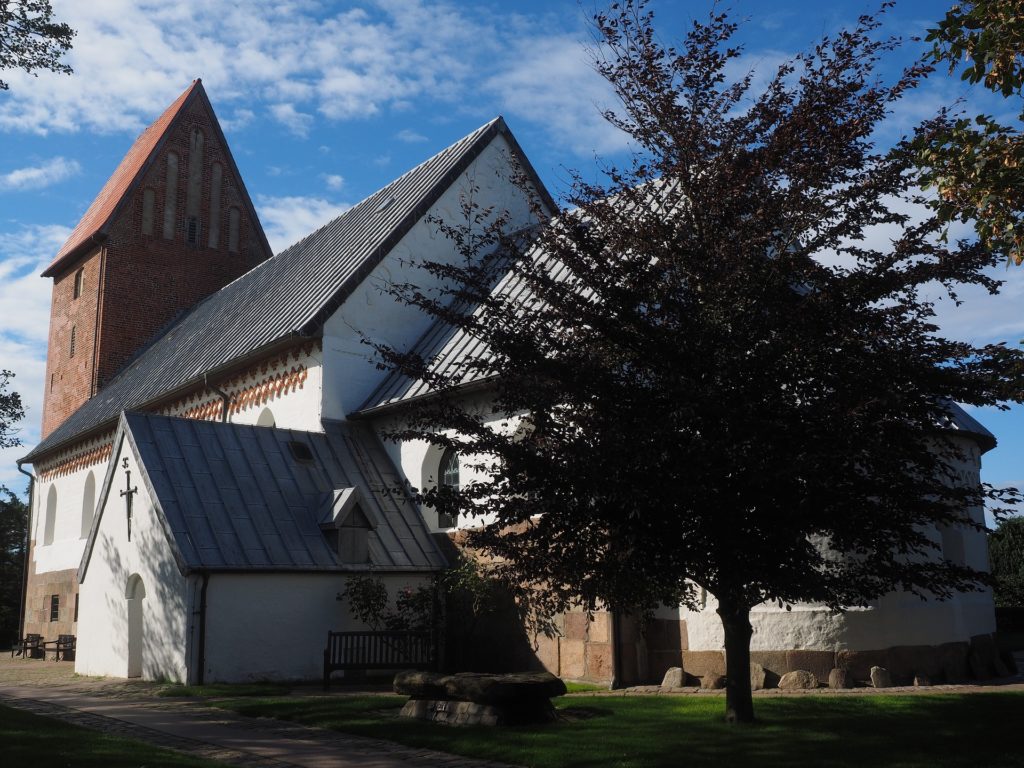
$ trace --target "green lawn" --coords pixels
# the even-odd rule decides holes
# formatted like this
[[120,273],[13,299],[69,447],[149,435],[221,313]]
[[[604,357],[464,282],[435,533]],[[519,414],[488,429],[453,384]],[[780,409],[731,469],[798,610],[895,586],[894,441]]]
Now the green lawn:
[[139,742],[113,737],[13,708],[0,706],[0,764],[11,767],[44,768],[218,768],[224,764],[194,758]]
[[511,728],[449,727],[396,718],[403,697],[334,697],[231,700],[216,704],[247,715],[275,717],[406,744],[540,768],[583,768],[756,765],[761,768],[801,765],[826,766],[883,766],[890,768],[949,766],[977,767],[1024,766],[1024,746],[1018,730],[1024,719],[1024,693],[995,693],[991,694],[909,696],[804,696],[760,698],[754,703],[761,722],[751,727],[730,727],[721,721],[725,701],[719,696],[573,697],[556,701],[563,720],[553,725]]

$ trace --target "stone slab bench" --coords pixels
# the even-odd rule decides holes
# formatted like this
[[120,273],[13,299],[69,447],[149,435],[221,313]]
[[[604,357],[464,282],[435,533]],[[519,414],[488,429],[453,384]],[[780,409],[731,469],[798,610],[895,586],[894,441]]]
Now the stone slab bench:
[[394,680],[395,693],[411,696],[400,715],[446,724],[463,725],[512,725],[549,722],[557,718],[550,698],[566,694],[566,686],[559,678],[547,672],[501,674],[467,673],[445,674],[410,670],[397,674]]

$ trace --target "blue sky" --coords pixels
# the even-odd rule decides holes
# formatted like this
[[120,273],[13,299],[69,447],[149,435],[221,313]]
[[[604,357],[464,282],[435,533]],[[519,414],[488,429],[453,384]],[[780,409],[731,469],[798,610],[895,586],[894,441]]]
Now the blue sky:
[[[68,60],[74,76],[4,74],[12,89],[0,93],[0,368],[12,369],[28,410],[19,435],[28,447],[38,440],[51,281],[38,277],[138,134],[196,77],[202,78],[275,252],[300,238],[401,173],[501,113],[555,196],[564,188],[568,168],[594,169],[597,158],[621,159],[626,138],[600,119],[598,108],[614,105],[613,96],[590,67],[585,48],[593,0],[438,2],[431,0],[355,0],[351,2],[220,0],[54,0],[56,15],[79,31]],[[735,71],[769,72],[781,61],[879,4],[856,1],[737,0],[724,6],[745,22],[739,36],[746,49]],[[998,269],[1006,284],[999,297],[971,293],[959,310],[940,302],[939,317],[946,333],[976,341],[1018,342],[1024,335],[1024,269]],[[896,108],[885,133],[893,138],[941,105],[963,98],[968,108],[996,114],[1012,112],[1008,105],[940,73]],[[975,412],[1001,442],[985,459],[984,478],[994,483],[1024,485],[1018,458],[1024,448],[1024,406]],[[904,0],[885,16],[885,32],[905,36],[919,35],[945,12],[947,1]],[[674,39],[690,18],[707,16],[708,0],[657,0],[652,3],[663,38]],[[20,491],[25,486],[12,463],[23,449],[0,451],[0,482]],[[891,71],[912,58],[912,44],[887,62]]]

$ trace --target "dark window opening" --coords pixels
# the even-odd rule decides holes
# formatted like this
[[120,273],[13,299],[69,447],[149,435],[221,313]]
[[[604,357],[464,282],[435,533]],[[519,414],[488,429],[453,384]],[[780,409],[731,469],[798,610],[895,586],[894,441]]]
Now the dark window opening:
[[292,455],[295,460],[302,463],[312,463],[315,459],[309,446],[305,443],[297,441],[289,441],[287,444]]
[[199,222],[197,217],[192,216],[187,219],[187,242],[192,245],[196,245],[199,240]]
[[369,562],[368,536],[372,525],[357,505],[341,524],[338,533],[338,554],[342,563],[364,563]]
[[73,621],[77,623],[79,614],[79,593],[75,594],[74,612],[74,616]]
[[73,298],[76,299],[80,297],[83,289],[84,281],[84,268],[80,268],[75,274],[73,290]]
[[[440,485],[441,489],[449,489],[454,492],[458,491],[460,486],[459,469],[459,458],[457,453],[454,449],[450,448],[443,454],[439,465]],[[449,528],[457,526],[457,516],[443,512],[438,514],[438,528]]]
[[69,352],[69,357],[74,357],[76,349],[76,327],[72,326],[70,337]]
[[55,381],[55,374],[51,374],[50,383],[50,390],[52,391],[54,387]]
[[59,620],[59,594],[52,594],[50,600],[50,622],[55,622]]

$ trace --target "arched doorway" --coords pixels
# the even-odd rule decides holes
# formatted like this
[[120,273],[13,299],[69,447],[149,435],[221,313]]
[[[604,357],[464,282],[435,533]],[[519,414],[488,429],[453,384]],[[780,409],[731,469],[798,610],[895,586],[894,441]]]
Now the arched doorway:
[[143,661],[143,649],[144,627],[143,601],[146,595],[144,585],[141,578],[137,573],[129,577],[126,592],[128,635],[128,655],[127,678],[142,677]]

